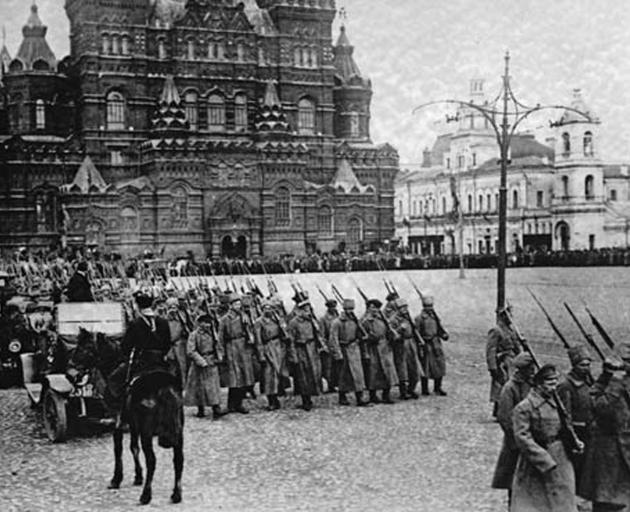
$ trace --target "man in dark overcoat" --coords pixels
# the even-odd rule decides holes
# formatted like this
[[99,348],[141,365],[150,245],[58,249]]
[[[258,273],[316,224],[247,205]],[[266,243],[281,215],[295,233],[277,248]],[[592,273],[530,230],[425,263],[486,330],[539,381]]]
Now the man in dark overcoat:
[[326,311],[319,321],[321,335],[324,339],[328,347],[328,351],[322,351],[320,354],[322,370],[322,374],[327,383],[327,392],[337,391],[338,387],[340,364],[343,359],[339,346],[333,343],[330,336],[332,323],[339,315],[337,309],[337,301],[329,298],[326,302]]
[[592,393],[595,421],[585,459],[578,491],[581,497],[593,502],[593,512],[630,511],[630,342],[622,342],[615,347],[622,364],[608,359],[604,364],[603,372],[593,385]]
[[77,269],[68,282],[66,290],[66,295],[69,302],[93,302],[94,298],[92,293],[91,286],[87,276],[88,266],[86,261],[82,261],[77,264]]
[[442,340],[446,341],[450,337],[444,329],[434,309],[434,300],[432,296],[424,295],[422,298],[423,309],[419,316],[415,319],[416,326],[425,343],[423,365],[424,375],[421,379],[422,395],[429,395],[429,379],[434,379],[434,394],[442,396],[446,396],[446,392],[442,389],[442,382],[446,372],[446,360],[442,344]]
[[395,300],[396,312],[390,320],[393,328],[398,334],[394,346],[394,355],[397,373],[399,381],[400,398],[404,400],[409,399],[418,399],[419,397],[415,390],[418,382],[424,375],[419,358],[417,342],[414,337],[414,326],[409,316],[408,305],[404,299],[400,298]]

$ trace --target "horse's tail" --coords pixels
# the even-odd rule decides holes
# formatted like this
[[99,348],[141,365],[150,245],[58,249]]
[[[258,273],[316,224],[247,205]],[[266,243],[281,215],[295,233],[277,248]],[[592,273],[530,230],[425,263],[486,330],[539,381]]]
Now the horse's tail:
[[175,390],[172,385],[159,389],[157,396],[158,405],[157,416],[157,428],[156,433],[158,437],[158,445],[164,448],[173,448],[181,442],[183,434],[183,401],[180,393]]

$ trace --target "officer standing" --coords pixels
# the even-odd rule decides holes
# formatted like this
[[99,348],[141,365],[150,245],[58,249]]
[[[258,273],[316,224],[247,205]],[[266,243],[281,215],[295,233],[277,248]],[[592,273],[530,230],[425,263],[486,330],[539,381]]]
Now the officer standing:
[[321,335],[327,344],[329,350],[320,352],[322,370],[322,374],[327,383],[327,392],[331,392],[338,391],[338,386],[340,365],[343,358],[338,344],[333,343],[330,335],[333,321],[338,318],[339,314],[337,310],[337,301],[333,299],[328,299],[325,304],[326,306],[326,311],[319,322]]
[[219,339],[225,359],[227,368],[226,372],[228,392],[228,411],[245,414],[249,412],[243,403],[247,389],[254,385],[255,381],[252,353],[247,346],[256,343],[250,330],[242,311],[242,304],[240,296],[232,294],[229,299],[230,309],[221,319],[219,323]]
[[442,381],[445,375],[446,369],[446,360],[442,344],[442,340],[448,340],[449,336],[443,327],[434,309],[434,300],[432,296],[424,295],[422,298],[423,309],[419,316],[415,319],[416,326],[425,343],[423,366],[424,375],[421,379],[422,395],[429,395],[429,379],[434,379],[434,394],[445,397],[447,393],[442,388]]
[[332,345],[340,346],[343,359],[341,365],[339,377],[339,405],[349,405],[346,392],[355,392],[356,406],[365,406],[370,403],[363,399],[363,391],[366,387],[362,363],[362,346],[361,328],[354,312],[355,302],[351,299],[344,299],[342,313],[332,323],[330,336]]

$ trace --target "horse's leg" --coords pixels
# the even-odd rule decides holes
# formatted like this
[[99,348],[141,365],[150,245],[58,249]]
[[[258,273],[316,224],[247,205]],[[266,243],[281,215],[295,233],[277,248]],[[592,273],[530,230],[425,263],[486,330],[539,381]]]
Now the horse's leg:
[[123,440],[123,431],[121,427],[115,427],[113,434],[115,463],[114,474],[108,487],[110,489],[118,489],[123,478],[123,464],[122,460]]
[[[146,477],[143,490],[140,499],[140,504],[146,504],[150,503],[152,496],[152,481],[154,474],[156,463],[156,459],[152,443],[152,430],[146,428],[141,431],[141,443],[143,454],[144,452],[146,467]],[[145,417],[142,421],[152,420],[152,418]]]
[[139,456],[140,451],[139,444],[139,436],[137,430],[133,427],[131,427],[130,432],[130,448],[133,458],[134,462],[135,474],[133,485],[138,486],[142,485],[143,481],[143,472]]
[[181,481],[183,470],[184,459],[183,448],[183,434],[177,444],[173,448],[173,459],[175,479],[174,488],[171,497],[171,501],[174,503],[180,503],[182,499],[182,492]]

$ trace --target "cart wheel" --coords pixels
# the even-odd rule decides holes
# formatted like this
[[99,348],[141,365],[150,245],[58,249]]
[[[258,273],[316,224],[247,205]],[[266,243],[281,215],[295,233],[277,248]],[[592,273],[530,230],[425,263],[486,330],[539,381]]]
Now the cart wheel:
[[66,400],[54,391],[48,389],[45,393],[43,401],[43,420],[47,436],[51,442],[56,443],[65,441],[67,432]]

